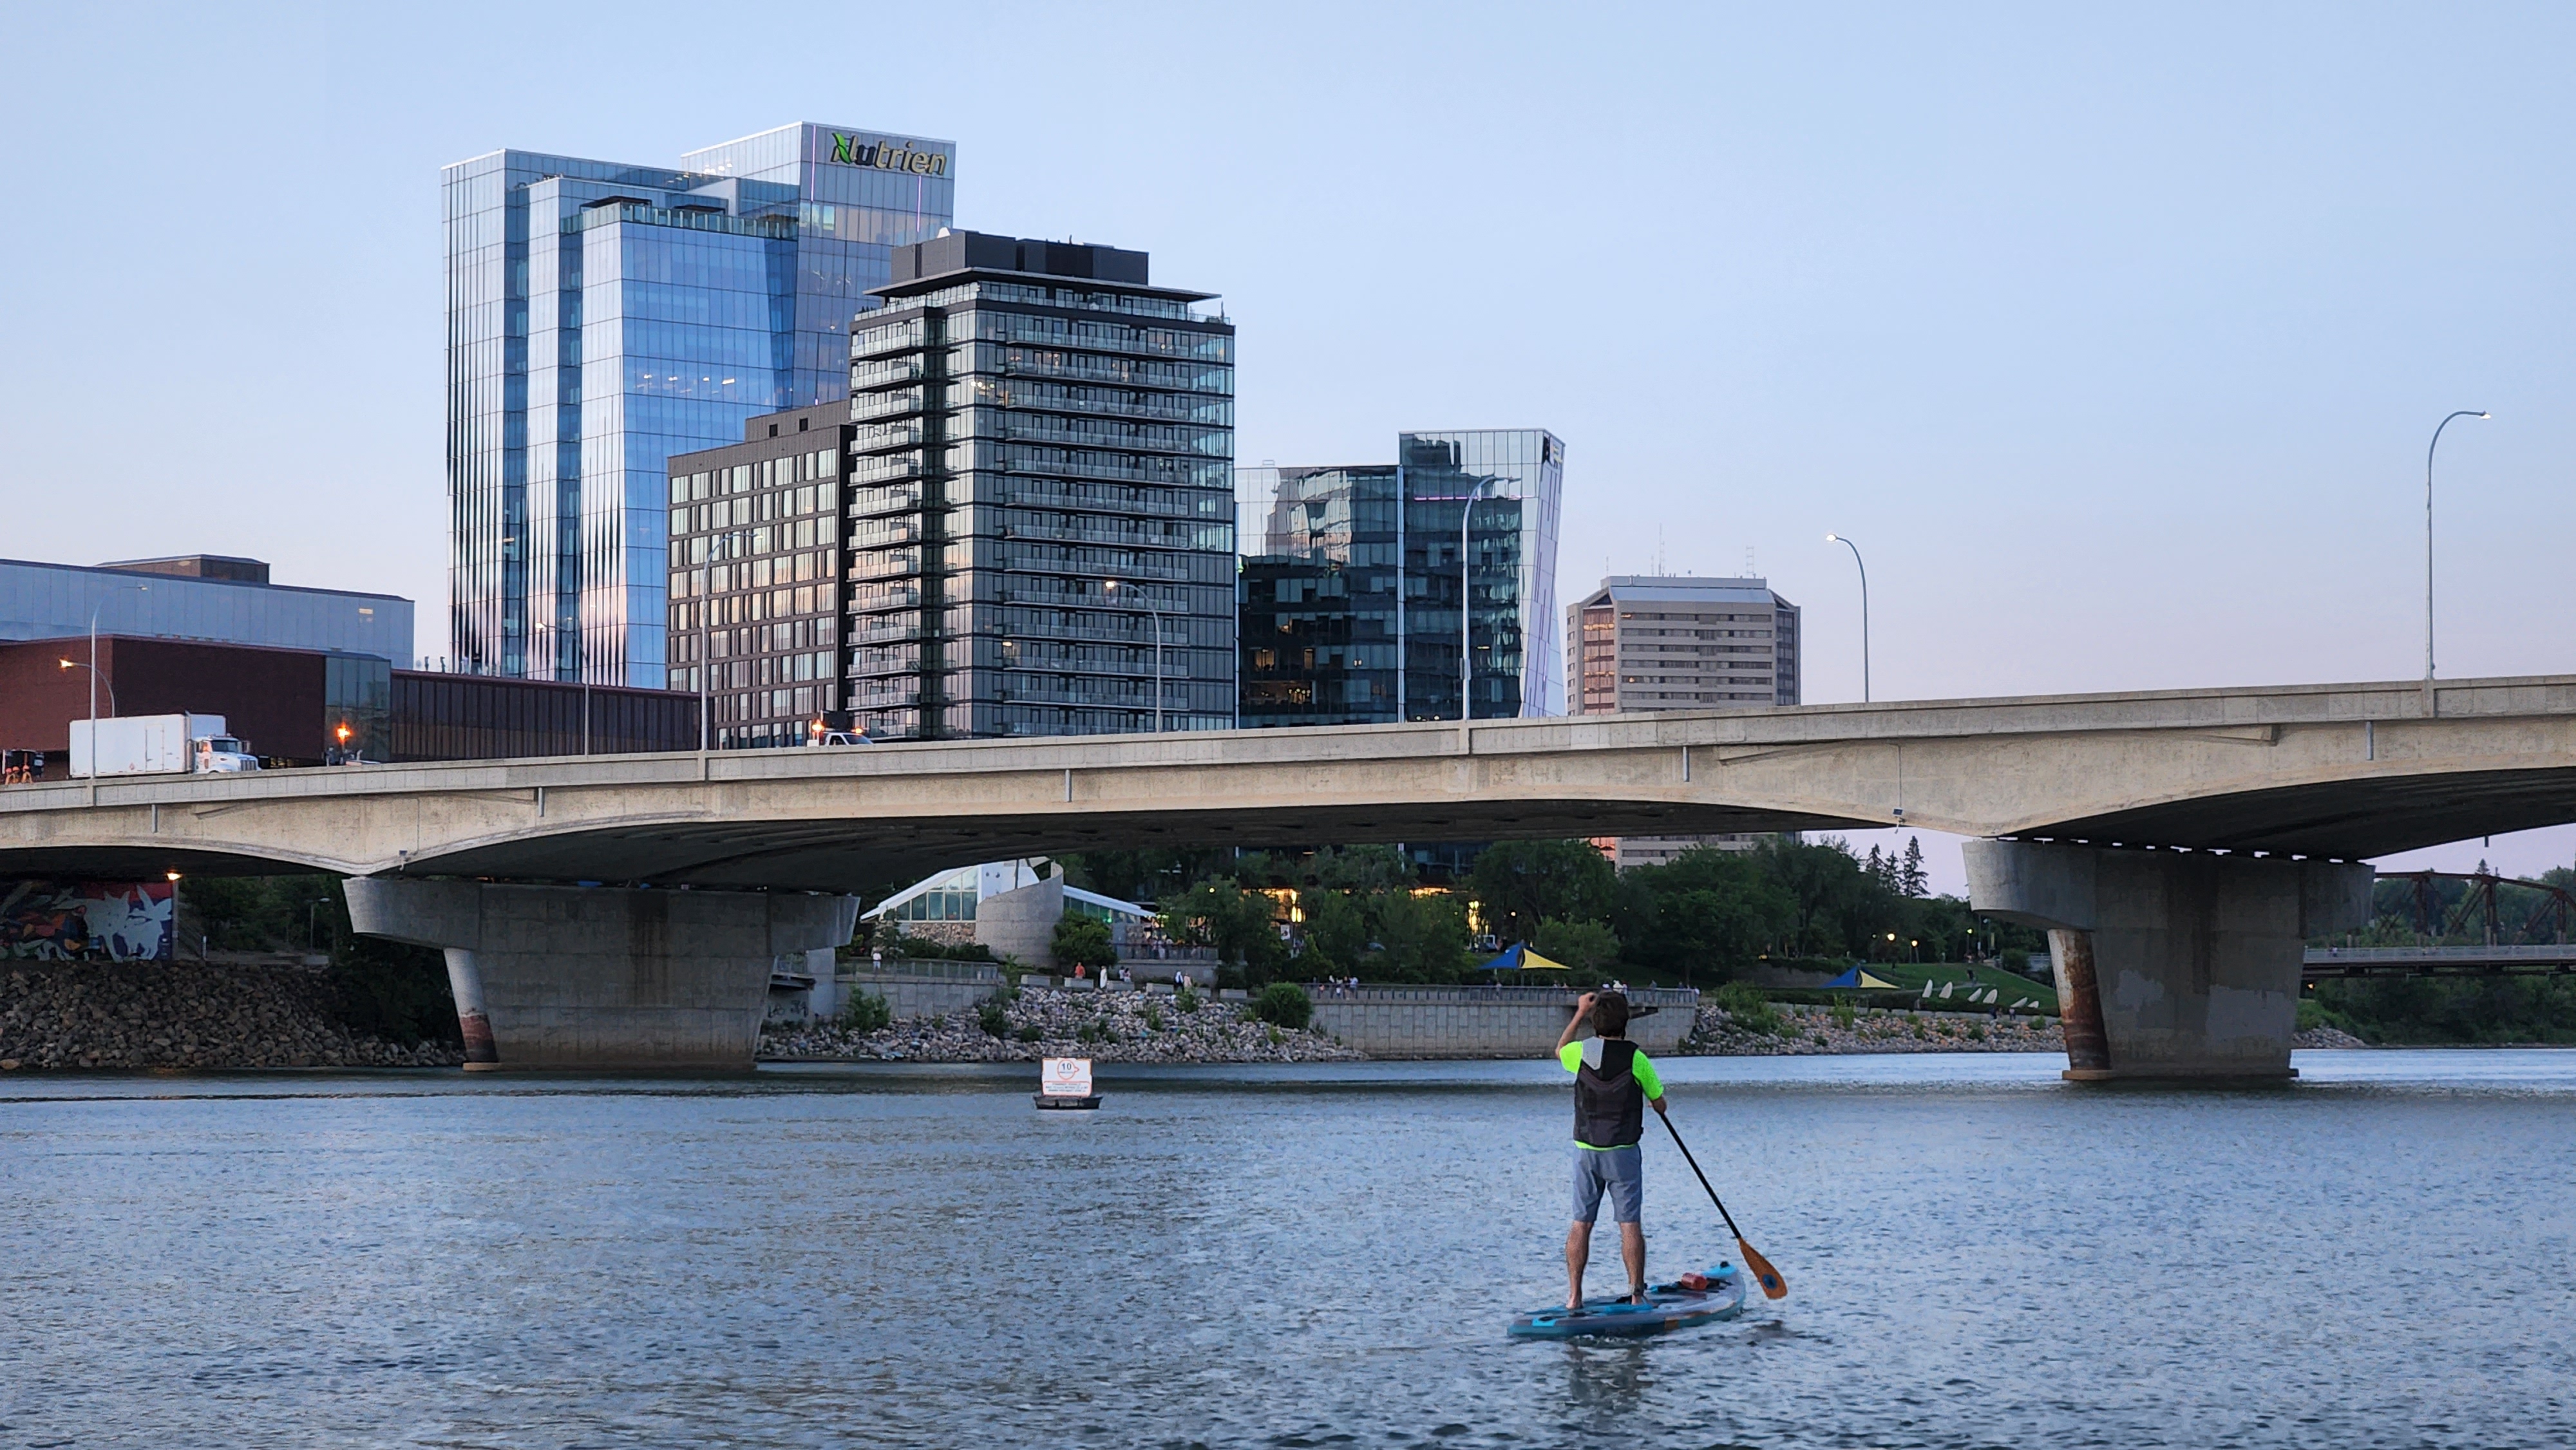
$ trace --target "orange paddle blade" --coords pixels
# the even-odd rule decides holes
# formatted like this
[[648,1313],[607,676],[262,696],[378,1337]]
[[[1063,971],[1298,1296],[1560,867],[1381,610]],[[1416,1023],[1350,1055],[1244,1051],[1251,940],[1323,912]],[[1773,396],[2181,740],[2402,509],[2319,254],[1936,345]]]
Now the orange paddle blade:
[[1745,1263],[1752,1272],[1766,1297],[1776,1300],[1786,1298],[1788,1291],[1784,1279],[1768,1260],[1748,1243],[1738,1238],[1738,1247]]

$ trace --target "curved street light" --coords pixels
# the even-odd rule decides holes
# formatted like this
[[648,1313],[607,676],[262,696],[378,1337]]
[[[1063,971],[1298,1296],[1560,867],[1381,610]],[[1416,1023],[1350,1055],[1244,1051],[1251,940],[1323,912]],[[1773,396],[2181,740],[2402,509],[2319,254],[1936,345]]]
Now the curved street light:
[[2487,419],[2491,414],[2484,410],[2457,410],[2447,415],[2437,426],[2428,445],[2426,484],[2426,653],[2425,686],[2427,710],[2431,710],[2435,672],[2434,633],[2434,544],[2433,521],[2434,486],[2434,456],[2440,437],[2450,422],[2465,417]]
[[[1155,694],[1153,731],[1160,734],[1164,728],[1164,705],[1165,683],[1163,660],[1163,631],[1162,612],[1149,596],[1131,591],[1132,595],[1151,612],[1154,623]],[[1113,579],[1105,582],[1103,591],[1113,595],[1122,587],[1122,581]]]
[[[91,672],[93,689],[103,686],[108,691],[110,706],[109,717],[114,718],[120,714],[112,683],[95,664],[85,664],[67,657],[58,659],[58,667],[62,669],[82,669]],[[97,717],[93,705],[91,720],[94,726]]]
[[1829,543],[1841,543],[1850,549],[1858,567],[1861,591],[1864,680],[1864,704],[1871,701],[1869,649],[1869,617],[1868,594],[1865,563],[1855,543],[1846,537],[1828,532],[1824,539]]

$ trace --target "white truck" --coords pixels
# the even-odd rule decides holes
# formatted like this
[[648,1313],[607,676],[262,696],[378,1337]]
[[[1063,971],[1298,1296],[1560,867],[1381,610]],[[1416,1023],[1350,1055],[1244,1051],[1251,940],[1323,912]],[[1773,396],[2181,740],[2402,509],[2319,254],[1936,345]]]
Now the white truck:
[[182,773],[234,773],[261,769],[257,758],[246,743],[228,733],[224,715],[171,714],[72,721],[70,725],[70,773],[73,778]]

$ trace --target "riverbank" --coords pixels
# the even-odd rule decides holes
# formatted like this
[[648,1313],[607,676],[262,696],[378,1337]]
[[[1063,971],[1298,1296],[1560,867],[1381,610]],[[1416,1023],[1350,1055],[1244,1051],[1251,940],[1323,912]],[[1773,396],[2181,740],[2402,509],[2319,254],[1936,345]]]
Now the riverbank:
[[314,971],[276,966],[11,961],[0,965],[0,1071],[44,1069],[399,1067],[454,1067],[462,1062],[461,1048],[432,1041],[412,1047],[350,1031],[337,1017],[336,989],[328,977]]
[[[1845,1027],[1828,1008],[1773,1005],[1769,1022],[1741,1020],[1712,1002],[1704,1001],[1680,1055],[1740,1056],[1984,1052],[2065,1052],[2063,1033],[2057,1018],[1950,1012],[1891,1011],[1859,1014]],[[2294,1033],[2291,1045],[2303,1049],[2363,1048],[2369,1045],[2358,1038],[2328,1026]]]
[[1137,993],[1082,993],[1026,987],[998,1007],[998,1036],[986,1028],[984,1008],[962,1008],[943,1015],[905,1019],[866,1034],[831,1023],[764,1030],[758,1055],[765,1061],[866,1061],[975,1062],[1032,1061],[1051,1056],[1078,1056],[1109,1063],[1246,1063],[1356,1061],[1367,1057],[1321,1034],[1244,1019],[1244,1004],[1200,996],[1194,1011],[1182,1012],[1175,997]]

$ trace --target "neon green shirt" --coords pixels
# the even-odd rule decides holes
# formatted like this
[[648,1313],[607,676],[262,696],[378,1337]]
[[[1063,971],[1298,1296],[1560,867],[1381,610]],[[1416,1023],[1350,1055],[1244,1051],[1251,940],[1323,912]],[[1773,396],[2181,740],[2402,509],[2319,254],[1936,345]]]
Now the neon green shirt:
[[[1604,1040],[1596,1036],[1569,1043],[1558,1049],[1557,1057],[1565,1071],[1577,1073],[1589,1057],[1597,1069],[1599,1044]],[[1633,1055],[1631,1071],[1647,1100],[1657,1100],[1663,1096],[1663,1089],[1658,1072],[1641,1048]],[[1578,1140],[1576,1146],[1594,1151],[1612,1151]]]

